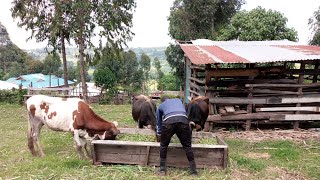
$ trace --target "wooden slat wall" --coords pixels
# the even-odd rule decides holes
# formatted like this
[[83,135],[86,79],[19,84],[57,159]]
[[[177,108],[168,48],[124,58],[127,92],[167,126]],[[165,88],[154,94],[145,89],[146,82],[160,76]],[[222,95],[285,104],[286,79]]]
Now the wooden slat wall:
[[[210,122],[217,122],[217,116],[220,121],[225,121],[238,120],[243,122],[247,121],[248,128],[245,129],[249,130],[251,122],[247,118],[253,118],[253,120],[262,120],[266,123],[268,120],[276,121],[310,121],[316,121],[319,113],[318,107],[320,102],[320,85],[319,80],[320,70],[319,68],[320,60],[314,60],[312,61],[305,61],[287,62],[283,64],[275,63],[269,67],[259,67],[259,65],[253,64],[244,65],[239,64],[239,68],[225,68],[225,65],[215,64],[207,65],[203,66],[191,65],[190,68],[193,72],[189,80],[190,90],[189,99],[194,96],[203,95],[210,98],[210,114],[206,126],[206,130],[209,130]],[[236,112],[226,112],[226,106],[233,106]],[[205,74],[205,78],[197,75],[200,71]],[[292,69],[291,66],[299,67],[295,64],[300,64],[300,69]],[[276,113],[275,116],[264,114],[269,112]],[[311,118],[304,119],[302,118],[305,113]],[[299,123],[295,123],[295,128],[299,127]],[[290,116],[293,114],[298,114],[295,116]],[[298,116],[299,113],[303,116]],[[301,120],[297,119],[301,117]]]

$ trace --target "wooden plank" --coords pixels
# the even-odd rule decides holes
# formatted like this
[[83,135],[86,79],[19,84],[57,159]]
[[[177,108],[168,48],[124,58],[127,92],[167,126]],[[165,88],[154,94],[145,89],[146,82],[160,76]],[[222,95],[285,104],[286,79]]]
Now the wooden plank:
[[320,114],[289,114],[287,115],[274,115],[270,117],[270,120],[273,121],[320,121]]
[[222,80],[214,81],[210,81],[209,80],[208,85],[211,86],[228,87],[232,85],[244,86],[247,84],[296,84],[297,82],[296,80],[288,79],[252,79],[254,80],[246,79],[241,79],[235,78],[233,79]]
[[213,77],[235,77],[244,76],[255,77],[259,75],[259,70],[257,69],[213,69],[215,70],[210,70],[207,75],[208,76],[212,78]]
[[210,103],[219,104],[265,104],[267,103],[267,99],[265,98],[256,98],[238,97],[222,97],[220,98],[216,97],[214,98],[210,98]]
[[320,87],[320,83],[316,83],[302,84],[272,84],[266,83],[264,84],[246,84],[245,87],[269,87],[267,88],[274,87],[290,88],[308,87]]
[[200,70],[201,71],[205,71],[205,67],[200,66],[190,65],[190,69]]
[[[150,129],[146,129],[130,128],[118,128],[118,130],[119,130],[121,134],[134,134],[151,135],[155,135],[155,131],[154,131]],[[194,131],[192,133],[192,138],[212,138],[210,137],[214,138],[216,137],[213,133],[209,132],[200,132],[202,131],[198,132]]]
[[320,112],[320,107],[316,106],[312,107],[272,107],[260,108],[256,108],[256,111],[259,112],[276,111],[305,111],[316,112]]
[[194,94],[198,96],[200,96],[202,95],[198,92],[194,91],[190,89],[189,88],[189,92]]
[[193,77],[189,77],[189,80],[197,82],[201,84],[205,84],[205,81],[204,80],[200,80],[196,78]]
[[274,116],[276,112],[271,112],[273,113],[255,113],[245,114],[227,115],[223,116],[219,115],[209,115],[207,121],[215,122],[216,121],[224,121],[241,120],[248,120],[246,119],[258,120],[269,119],[273,114]]
[[[92,144],[96,159],[96,161],[101,162],[108,163],[131,164],[149,165],[154,166],[159,166],[159,151],[160,144],[152,142],[137,142],[123,141],[101,140],[92,140]],[[227,157],[225,149],[229,148],[226,144],[212,145],[197,144],[193,144],[192,147],[194,154],[195,159],[197,163],[197,168],[208,168],[217,167],[224,168],[227,160],[225,157]],[[189,163],[185,154],[185,152],[181,145],[173,143],[169,145],[167,155],[167,165],[174,167],[188,167]],[[146,164],[147,157],[148,155],[148,161]],[[218,142],[222,142],[221,138]],[[124,151],[120,149],[128,149]]]
[[194,83],[190,82],[189,81],[190,88],[196,88],[199,92],[200,90],[200,93],[204,94],[204,87],[202,87]]

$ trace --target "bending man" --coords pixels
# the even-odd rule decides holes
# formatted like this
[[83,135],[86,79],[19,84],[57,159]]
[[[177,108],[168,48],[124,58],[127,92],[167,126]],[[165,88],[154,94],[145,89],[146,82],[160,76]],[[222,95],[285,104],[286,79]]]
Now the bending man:
[[177,98],[171,99],[167,96],[163,96],[161,100],[162,103],[159,106],[156,113],[157,117],[157,133],[158,141],[160,137],[160,175],[166,175],[166,164],[167,148],[173,135],[176,134],[180,141],[185,151],[190,167],[190,174],[197,175],[196,165],[193,152],[191,146],[192,131],[189,125],[189,121],[188,121],[185,108],[181,100]]

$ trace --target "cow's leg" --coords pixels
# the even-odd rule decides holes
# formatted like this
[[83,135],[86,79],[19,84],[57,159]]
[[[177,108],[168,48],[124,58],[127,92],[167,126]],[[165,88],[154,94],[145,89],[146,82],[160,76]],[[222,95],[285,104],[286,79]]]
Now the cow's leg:
[[84,145],[82,140],[81,139],[79,135],[79,130],[74,130],[74,140],[76,144],[76,148],[79,155],[80,159],[85,159],[83,154],[82,149]]
[[44,157],[45,155],[43,151],[43,149],[40,143],[40,133],[41,129],[44,124],[41,121],[37,121],[37,122],[34,127],[32,135],[39,154],[37,154],[41,157]]
[[28,113],[29,117],[28,121],[29,121],[27,136],[28,140],[28,147],[30,150],[33,156],[36,156],[37,154],[36,150],[35,149],[34,145],[33,130],[36,127],[33,127],[34,121],[34,119],[30,113]]
[[89,152],[88,147],[89,145],[87,140],[83,139],[85,141],[84,144],[85,142],[84,146],[85,152],[87,158],[92,159],[92,157],[90,151]]
[[35,156],[39,155],[40,156],[44,156],[44,154],[40,144],[40,131],[43,125],[43,124],[38,118],[34,117],[29,113],[29,124],[27,136],[28,138],[28,146],[32,154]]

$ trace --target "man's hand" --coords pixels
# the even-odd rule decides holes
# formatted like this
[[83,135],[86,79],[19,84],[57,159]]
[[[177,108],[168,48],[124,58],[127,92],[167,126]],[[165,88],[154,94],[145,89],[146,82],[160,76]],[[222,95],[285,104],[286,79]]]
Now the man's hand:
[[156,136],[156,141],[159,142],[160,142],[161,138],[161,136],[162,135],[158,134]]

